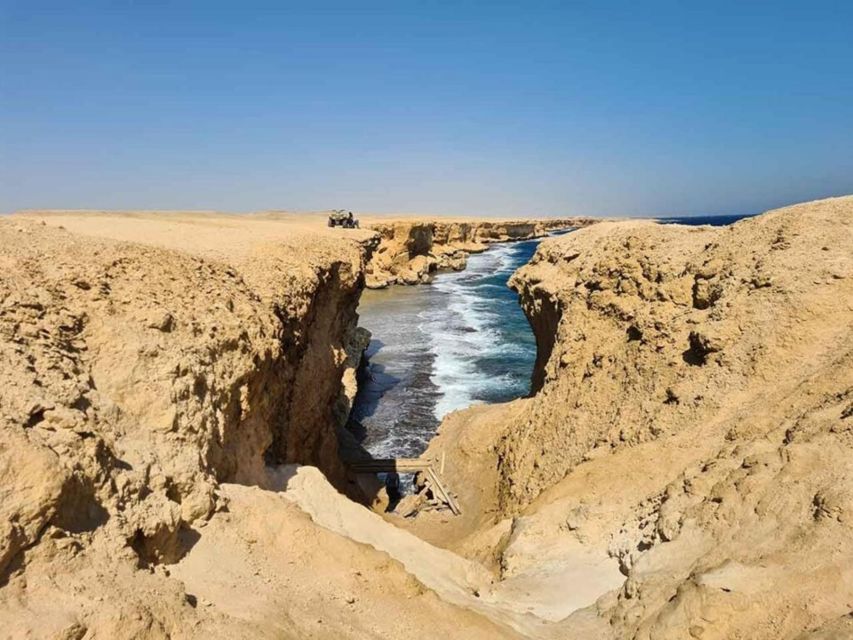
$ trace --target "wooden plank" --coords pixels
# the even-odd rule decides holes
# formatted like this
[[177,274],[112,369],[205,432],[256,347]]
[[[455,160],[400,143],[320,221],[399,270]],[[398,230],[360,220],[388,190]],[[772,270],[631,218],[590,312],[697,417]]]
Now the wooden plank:
[[430,465],[378,465],[356,464],[350,466],[350,470],[357,473],[383,473],[396,472],[411,473],[426,470]]
[[402,459],[368,459],[348,461],[348,465],[354,472],[371,473],[408,472],[412,472],[424,470],[430,466],[430,462],[422,459]]
[[392,464],[412,464],[429,465],[430,461],[423,458],[393,458],[387,459],[363,457],[344,460],[347,463],[354,464],[369,463]]
[[420,463],[409,463],[405,462],[401,463],[389,462],[355,462],[357,463],[352,463],[348,466],[362,468],[383,468],[388,469],[413,468],[424,469],[432,465],[426,462]]
[[[454,515],[460,515],[462,510],[441,481],[438,474],[433,468],[431,462],[422,458],[375,459],[365,458],[345,461],[351,472],[368,474],[377,473],[389,473],[393,472],[408,473],[425,472],[433,488],[435,497],[448,505]],[[444,466],[444,456],[442,456],[441,465]]]
[[442,484],[434,470],[430,466],[426,471],[428,476],[433,483],[434,487],[440,495],[440,499],[447,503],[454,515],[460,515],[461,511],[458,505]]
[[461,514],[461,510],[455,500],[447,489],[445,488],[438,475],[431,467],[427,472],[432,478],[442,494],[443,494],[446,502],[455,516]]

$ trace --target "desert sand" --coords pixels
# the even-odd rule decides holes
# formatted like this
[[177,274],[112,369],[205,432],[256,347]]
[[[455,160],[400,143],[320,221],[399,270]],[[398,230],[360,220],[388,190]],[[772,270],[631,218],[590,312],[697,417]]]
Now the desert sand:
[[327,229],[324,216],[274,212],[245,216],[200,212],[27,212],[0,221],[0,636],[64,638],[400,638],[427,634],[453,638],[839,638],[853,634],[853,196],[783,208],[724,228],[671,226],[639,221],[603,222],[545,242],[511,281],[536,333],[539,352],[532,397],[455,412],[446,418],[425,456],[446,461],[445,476],[463,508],[461,517],[433,511],[406,518],[374,513],[340,459],[364,334],[357,324],[357,299],[363,287],[420,281],[488,242],[540,234],[549,223],[530,221],[363,220],[360,230]]

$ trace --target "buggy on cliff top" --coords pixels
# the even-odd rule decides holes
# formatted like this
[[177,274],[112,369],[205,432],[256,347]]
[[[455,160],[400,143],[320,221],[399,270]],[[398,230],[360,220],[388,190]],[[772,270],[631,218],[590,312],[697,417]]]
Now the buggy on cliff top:
[[358,220],[354,218],[352,212],[341,209],[342,210],[335,210],[328,216],[328,227],[334,227],[339,226],[345,228],[358,228],[359,224]]

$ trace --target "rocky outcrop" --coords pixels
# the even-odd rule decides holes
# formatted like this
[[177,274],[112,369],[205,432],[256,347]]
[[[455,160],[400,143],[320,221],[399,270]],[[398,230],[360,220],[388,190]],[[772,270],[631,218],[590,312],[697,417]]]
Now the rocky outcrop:
[[[853,507],[853,254],[853,196],[788,207],[723,228],[659,225],[649,222],[604,223],[541,244],[536,256],[511,281],[537,335],[540,352],[534,379],[537,395],[508,405],[474,409],[449,416],[427,455],[446,451],[448,484],[459,489],[463,509],[481,514],[449,531],[443,543],[477,557],[495,556],[503,580],[568,589],[601,581],[580,604],[594,609],[563,612],[587,631],[576,637],[653,638],[793,638],[812,630],[846,628],[853,595]],[[424,519],[423,530],[436,525]]]
[[[539,342],[534,396],[501,405],[485,405],[450,414],[428,450],[463,508],[460,518],[428,511],[402,523],[417,539],[333,491],[326,478],[344,487],[335,434],[351,403],[353,373],[367,336],[356,328],[355,306],[375,234],[275,218],[212,216],[58,216],[47,221],[18,216],[0,222],[0,615],[9,637],[366,638],[433,634],[470,638],[829,638],[848,632],[853,591],[853,377],[853,197],[785,208],[726,228],[689,228],[640,222],[606,223],[543,242],[534,259],[512,279]],[[411,234],[415,256],[427,259],[439,231]],[[442,244],[470,241],[467,230],[442,226]],[[311,463],[323,471],[283,464]]]
[[[535,452],[538,468],[514,458],[505,468],[520,464],[513,493],[506,501],[524,504],[549,485],[550,451],[560,477],[594,446],[620,447],[658,438],[681,426],[708,421],[729,403],[729,391],[757,395],[767,393],[767,380],[800,382],[826,355],[828,364],[849,335],[844,320],[849,319],[849,264],[843,254],[845,232],[849,231],[851,200],[840,199],[786,209],[723,228],[687,228],[649,223],[609,223],[542,245],[531,263],[520,269],[511,281],[544,349],[533,377],[540,381],[541,391],[531,403],[533,430],[548,430],[536,416],[543,410],[566,427],[571,440],[550,443],[546,458]],[[812,352],[808,361],[791,368],[793,356]],[[601,397],[620,400],[601,403]]]
[[44,539],[63,539],[67,549],[82,548],[95,537],[117,556],[131,554],[142,568],[175,561],[182,553],[181,536],[220,507],[217,484],[227,481],[253,485],[263,480],[267,464],[296,462],[318,466],[340,488],[345,482],[335,431],[345,421],[358,357],[365,344],[355,311],[362,284],[366,247],[348,240],[316,240],[312,251],[298,254],[289,245],[258,246],[228,262],[203,257],[204,251],[183,252],[73,233],[54,223],[48,227],[23,217],[0,221],[0,489],[0,581],[5,582],[30,561],[29,549]]
[[394,283],[411,285],[428,282],[434,272],[444,270],[461,270],[465,268],[468,254],[485,251],[490,243],[529,239],[543,236],[555,230],[586,226],[597,221],[591,218],[563,218],[555,219],[504,221],[482,220],[454,221],[445,220],[417,221],[407,220],[369,223],[365,226],[379,233],[380,242],[366,269],[367,287],[372,288],[382,288]]

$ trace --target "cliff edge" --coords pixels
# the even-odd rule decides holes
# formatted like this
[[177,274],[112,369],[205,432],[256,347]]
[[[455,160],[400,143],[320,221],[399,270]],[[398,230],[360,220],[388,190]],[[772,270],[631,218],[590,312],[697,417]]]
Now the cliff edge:
[[853,604],[853,403],[853,196],[786,207],[721,228],[663,225],[650,222],[603,223],[542,243],[531,262],[517,271],[511,282],[535,331],[539,350],[532,398],[454,413],[445,420],[427,455],[447,454],[447,476],[470,515],[438,533],[427,517],[417,525],[423,535],[467,555],[492,563],[503,582],[540,590],[543,599],[556,589],[571,593],[586,584],[587,595],[560,614],[594,627],[585,637],[644,638],[789,638],[843,628]]
[[[539,351],[532,397],[450,413],[429,449],[464,509],[461,517],[428,511],[394,525],[340,494],[351,489],[338,454],[338,433],[352,399],[354,372],[366,336],[357,327],[356,304],[381,235],[371,230],[326,230],[324,217],[181,214],[34,213],[0,220],[0,615],[7,637],[392,638],[424,634],[471,638],[727,639],[845,637],[853,617],[853,296],[853,196],[795,205],[720,228],[607,221],[542,243],[533,259],[511,280],[535,331]],[[471,239],[448,229],[441,246]],[[537,230],[488,231],[490,239]],[[403,244],[416,235],[401,225]]]
[[[325,532],[274,493],[259,488],[269,484],[268,469],[284,463],[314,464],[343,492],[349,489],[338,453],[337,431],[348,412],[359,349],[365,345],[355,312],[375,234],[366,231],[334,234],[314,222],[209,214],[36,212],[0,220],[0,614],[2,637],[115,638],[336,636],[359,626],[378,636],[405,633],[424,615],[465,620],[465,612],[455,614],[383,554]],[[399,592],[408,620],[372,620],[382,609],[385,588]],[[352,571],[381,574],[384,586],[359,588]],[[296,561],[312,563],[297,585],[284,567]],[[496,630],[474,615],[466,624],[490,637]],[[300,590],[333,600],[325,605],[300,599]],[[353,612],[354,597],[373,605]],[[206,591],[221,576],[224,592]],[[277,568],[261,577],[258,561]]]
[[453,220],[449,219],[419,220],[368,220],[364,226],[379,233],[379,243],[366,268],[366,287],[371,288],[383,288],[393,284],[417,284],[429,281],[433,273],[444,270],[461,270],[465,268],[468,254],[485,251],[491,243],[522,240],[543,237],[552,231],[587,226],[599,221],[593,218],[555,218],[536,220]]

